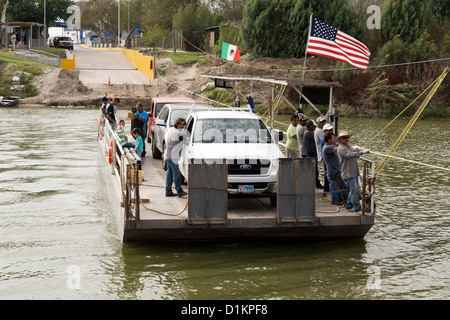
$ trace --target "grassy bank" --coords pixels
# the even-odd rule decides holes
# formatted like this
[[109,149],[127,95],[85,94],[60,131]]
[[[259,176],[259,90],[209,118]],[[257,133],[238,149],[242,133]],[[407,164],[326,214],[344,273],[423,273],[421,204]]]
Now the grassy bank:
[[[22,98],[36,96],[38,93],[38,89],[31,84],[35,77],[42,75],[44,70],[54,68],[53,66],[44,64],[30,60],[20,58],[8,52],[9,51],[0,50],[0,95],[6,96],[9,95],[18,95]],[[15,85],[24,85],[24,89],[20,91],[12,89],[10,88]],[[14,81],[12,80],[14,76],[20,77],[20,81]]]

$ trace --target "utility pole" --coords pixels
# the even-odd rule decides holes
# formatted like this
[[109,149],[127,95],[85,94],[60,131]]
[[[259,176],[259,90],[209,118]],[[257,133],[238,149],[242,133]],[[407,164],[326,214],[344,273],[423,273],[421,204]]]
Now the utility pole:
[[47,47],[47,34],[46,17],[46,0],[44,0],[44,35],[45,47]]
[[120,41],[121,35],[120,37],[121,32],[120,27],[120,0],[118,0],[118,46],[117,44],[118,48],[120,45]]

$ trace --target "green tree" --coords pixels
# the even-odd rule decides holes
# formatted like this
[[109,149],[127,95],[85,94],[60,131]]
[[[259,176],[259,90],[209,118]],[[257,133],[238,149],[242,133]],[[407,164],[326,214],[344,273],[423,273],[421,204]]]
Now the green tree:
[[271,0],[249,0],[244,7],[244,18],[240,28],[243,42],[248,51],[252,53],[256,57],[260,56],[271,57],[285,57],[289,55],[289,46],[294,42],[290,31],[291,25],[289,21],[289,15],[293,6],[294,0],[277,1]]
[[432,0],[432,10],[434,14],[440,18],[441,22],[445,20],[450,20],[450,1],[448,0]]
[[179,8],[177,12],[173,18],[173,26],[177,31],[181,31],[184,38],[197,47],[202,47],[206,27],[212,27],[215,21],[215,16],[209,9],[207,5],[203,4],[198,5],[193,2],[183,8]]
[[143,40],[145,45],[154,47],[159,43],[160,43],[169,30],[162,26],[157,23],[150,25],[145,25],[143,28]]
[[422,61],[430,59],[436,57],[437,53],[437,47],[430,39],[429,33],[425,30],[423,34],[411,44],[410,49],[410,61]]
[[235,26],[235,21],[229,21],[227,22],[222,22],[219,28],[219,37],[217,41],[217,45],[215,45],[214,50],[215,54],[219,56],[221,55],[221,46],[222,42],[230,43],[239,47],[239,51],[241,55],[245,54],[246,50],[241,39],[239,28]]
[[310,21],[310,15],[312,14],[317,18],[351,36],[362,41],[363,34],[363,30],[361,26],[357,24],[358,15],[347,2],[347,0],[302,0],[297,2],[290,16],[290,20],[292,24],[293,38],[300,40],[293,42],[290,48],[290,55],[298,58],[304,56],[308,36]]
[[381,16],[381,30],[384,43],[398,35],[405,44],[410,44],[420,37],[431,19],[432,14],[429,1],[417,0],[389,0],[382,9]]
[[380,64],[395,64],[407,62],[409,56],[409,52],[407,47],[401,38],[397,34],[393,39],[389,41],[385,44],[383,46],[379,51],[375,60]]
[[117,28],[118,20],[118,11],[117,2],[112,1],[108,0],[91,0],[85,3],[81,7],[81,17],[82,15],[81,24],[82,28],[90,30],[96,33],[101,39],[105,39],[105,32],[110,32],[111,35],[114,35]]
[[304,56],[310,23],[310,17],[312,13],[319,19],[331,25],[356,38],[361,38],[363,34],[363,30],[361,26],[357,24],[357,14],[347,2],[347,0],[288,0],[284,1],[274,0],[249,0],[244,9],[244,21],[241,27],[242,37],[245,45],[248,50],[257,56],[284,57],[294,57],[299,58]]
[[[44,0],[15,0],[10,2],[7,13],[7,21],[14,21],[33,22],[44,23]],[[71,15],[66,12],[66,9],[75,2],[71,0],[46,0],[46,21],[47,26],[54,26],[54,23],[59,19],[65,20]]]

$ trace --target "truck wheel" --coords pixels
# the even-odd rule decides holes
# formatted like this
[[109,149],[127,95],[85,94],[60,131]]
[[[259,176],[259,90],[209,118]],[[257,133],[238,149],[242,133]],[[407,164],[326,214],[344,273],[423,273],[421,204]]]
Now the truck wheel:
[[277,205],[277,196],[270,196],[270,200],[271,206],[276,207]]
[[163,143],[162,159],[162,164],[164,172],[165,171],[167,171],[167,161],[164,156],[166,147],[165,143]]
[[152,145],[152,157],[155,159],[161,159],[161,155],[162,155],[160,151],[156,146],[155,144],[155,140],[153,136],[153,141],[151,147]]

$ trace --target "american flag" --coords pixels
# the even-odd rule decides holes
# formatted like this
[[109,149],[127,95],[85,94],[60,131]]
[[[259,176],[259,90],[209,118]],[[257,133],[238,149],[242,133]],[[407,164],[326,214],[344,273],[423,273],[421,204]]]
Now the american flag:
[[314,17],[312,17],[312,21],[309,38],[307,46],[307,54],[322,56],[345,62],[359,69],[363,70],[367,69],[369,63],[370,51],[363,43],[344,33],[336,28],[325,23]]

